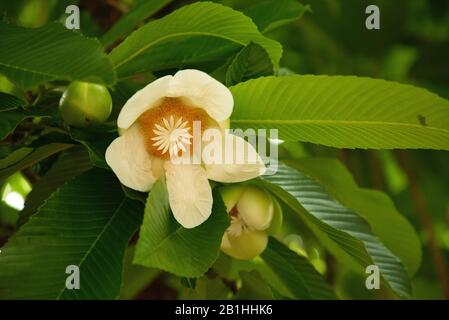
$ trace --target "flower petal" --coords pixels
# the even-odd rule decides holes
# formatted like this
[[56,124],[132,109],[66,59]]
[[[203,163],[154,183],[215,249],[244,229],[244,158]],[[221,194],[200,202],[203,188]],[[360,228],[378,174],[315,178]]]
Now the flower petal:
[[221,250],[225,253],[232,257],[243,260],[248,260],[254,258],[262,253],[265,249],[267,245],[268,241],[268,237],[266,233],[262,231],[244,231],[242,234],[236,237],[229,235],[226,231],[223,236],[221,246]]
[[[224,142],[222,152],[223,159],[219,164],[213,159],[209,159],[203,155],[203,160],[207,173],[208,179],[220,182],[228,183],[246,181],[257,177],[263,174],[266,169],[262,160],[253,146],[242,138],[225,132],[224,137]],[[226,154],[230,152],[232,154]]]
[[186,99],[195,106],[203,108],[211,117],[217,121],[223,121],[229,118],[233,109],[233,98],[228,88],[207,74],[198,70],[189,69],[179,71],[173,76],[169,75],[156,80],[134,94],[126,103],[123,107],[117,119],[117,124],[120,129],[127,129],[137,120],[140,115],[149,109],[157,105],[158,101],[165,97],[181,97]]
[[230,120],[228,117],[227,119],[222,121],[218,122],[219,127],[224,131],[229,129],[230,127]]
[[227,87],[204,72],[198,70],[186,69],[177,72],[170,83],[169,95],[172,97],[184,97],[195,106],[202,108],[207,112],[210,117],[219,122],[223,121],[229,118],[232,112],[234,103],[232,94]]
[[174,164],[168,161],[165,163],[166,173],[166,179],[170,206],[176,220],[185,228],[193,228],[199,225],[209,218],[212,210],[212,190],[206,175],[206,171],[200,165],[184,164]]
[[149,191],[160,173],[152,169],[152,157],[146,152],[143,138],[137,125],[135,125],[124,131],[122,135],[114,140],[109,146],[106,151],[105,157],[108,164],[112,169],[122,184],[132,189],[144,192]]
[[128,129],[139,117],[142,114],[149,109],[157,105],[160,100],[168,95],[169,85],[174,76],[168,75],[154,81],[135,93],[125,104],[121,110],[117,120],[118,127],[122,129]]

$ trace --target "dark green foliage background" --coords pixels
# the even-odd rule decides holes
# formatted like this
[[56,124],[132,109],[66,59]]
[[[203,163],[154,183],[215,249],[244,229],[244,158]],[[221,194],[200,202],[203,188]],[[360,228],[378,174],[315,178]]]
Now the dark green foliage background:
[[[381,30],[366,30],[366,0],[268,0],[264,2],[249,0],[193,1],[148,0],[92,1],[17,0],[0,2],[0,142],[0,192],[9,184],[22,191],[23,187],[15,178],[18,171],[33,186],[20,213],[0,201],[0,299],[285,299],[449,299],[449,36],[449,2],[434,0],[373,0],[381,9]],[[215,189],[213,214],[206,224],[192,230],[182,228],[170,214],[164,180],[160,179],[149,196],[121,186],[104,161],[104,150],[117,135],[115,119],[128,98],[150,81],[183,68],[199,68],[227,85],[235,97],[235,108],[231,120],[232,127],[279,128],[284,143],[279,148],[282,163],[277,175],[253,181],[278,198],[284,213],[282,232],[270,238],[266,251],[254,261],[239,261],[219,252],[219,242],[228,222],[222,201]],[[108,122],[89,129],[67,128],[57,110],[59,98],[70,81],[80,79],[107,85],[113,98],[113,112]],[[81,30],[72,33],[63,27],[66,6],[77,3],[81,10]],[[366,290],[364,267],[375,262],[382,271],[382,290]],[[83,276],[80,291],[65,290],[65,267],[70,264],[79,265]]]

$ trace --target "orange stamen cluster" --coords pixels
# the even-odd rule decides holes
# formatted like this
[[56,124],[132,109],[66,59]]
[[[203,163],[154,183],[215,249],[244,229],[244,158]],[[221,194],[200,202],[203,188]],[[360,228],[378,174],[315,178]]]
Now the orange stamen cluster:
[[[139,117],[138,122],[143,135],[147,151],[152,155],[168,161],[172,155],[181,156],[184,151],[182,149],[188,148],[192,151],[193,121],[199,121],[201,125],[201,133],[208,128],[212,126],[217,126],[217,124],[203,109],[191,106],[186,103],[180,98],[171,98],[165,97],[159,105],[148,110]],[[168,144],[174,147],[170,150],[166,149]]]

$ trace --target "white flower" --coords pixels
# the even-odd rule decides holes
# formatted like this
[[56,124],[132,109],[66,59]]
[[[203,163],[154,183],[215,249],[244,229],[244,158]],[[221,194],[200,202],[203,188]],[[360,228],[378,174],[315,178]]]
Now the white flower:
[[[233,109],[233,97],[229,90],[222,84],[203,72],[196,70],[182,70],[171,76],[165,76],[151,83],[136,93],[126,102],[117,119],[118,129],[121,135],[111,143],[106,152],[106,160],[123,185],[144,192],[149,191],[158,178],[165,173],[169,198],[170,206],[177,221],[186,228],[192,228],[198,226],[210,216],[212,207],[212,192],[208,179],[227,183],[248,180],[263,174],[265,167],[255,149],[243,139],[229,134],[225,130]],[[220,130],[224,137],[225,144],[223,150],[227,150],[228,144],[232,144],[231,149],[237,152],[234,142],[245,146],[245,161],[233,163],[216,163],[192,150],[194,145],[193,136],[194,125],[201,122],[201,131],[212,129]],[[172,160],[181,158],[190,153],[201,159],[195,164],[178,163]]]

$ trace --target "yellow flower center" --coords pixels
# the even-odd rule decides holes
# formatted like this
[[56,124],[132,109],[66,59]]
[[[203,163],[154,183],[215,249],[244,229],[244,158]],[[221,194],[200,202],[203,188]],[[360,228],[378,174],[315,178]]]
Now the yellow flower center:
[[146,148],[151,155],[167,160],[176,156],[180,156],[185,152],[192,151],[193,137],[193,125],[196,120],[201,126],[201,134],[208,128],[218,125],[203,109],[191,106],[186,103],[180,98],[171,98],[165,97],[159,105],[148,110],[139,117],[138,123],[143,134]]

